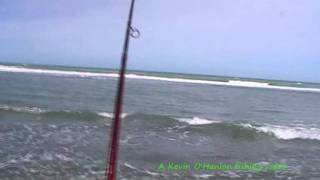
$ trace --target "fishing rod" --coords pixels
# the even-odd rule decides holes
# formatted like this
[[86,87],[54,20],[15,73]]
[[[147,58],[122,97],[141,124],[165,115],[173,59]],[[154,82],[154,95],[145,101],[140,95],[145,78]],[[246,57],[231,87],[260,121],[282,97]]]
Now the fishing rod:
[[117,160],[119,146],[120,130],[121,124],[121,120],[122,106],[124,90],[125,81],[125,77],[127,61],[129,45],[130,36],[134,38],[138,38],[140,36],[140,32],[135,27],[134,29],[131,25],[132,20],[135,1],[136,0],[131,0],[131,4],[127,24],[125,37],[122,55],[121,60],[121,66],[119,70],[119,77],[116,97],[114,107],[114,115],[112,124],[111,129],[111,133],[110,138],[111,136],[109,147],[109,151],[107,155],[107,162],[106,173],[105,175],[107,180],[116,180]]

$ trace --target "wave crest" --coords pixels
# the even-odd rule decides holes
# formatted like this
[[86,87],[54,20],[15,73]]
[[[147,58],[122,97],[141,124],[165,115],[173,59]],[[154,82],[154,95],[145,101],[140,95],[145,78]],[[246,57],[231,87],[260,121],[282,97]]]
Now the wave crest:
[[[168,77],[162,77],[146,75],[130,74],[126,74],[126,78],[135,79],[152,80],[172,82],[180,83],[203,84],[211,85],[228,86],[238,87],[259,88],[269,89],[288,90],[295,91],[316,92],[320,92],[320,88],[307,88],[299,87],[281,86],[271,85],[267,83],[257,82],[253,81],[231,80],[224,82],[217,81],[211,80],[203,80],[195,79]],[[61,76],[72,76],[85,77],[106,78],[104,77],[114,78],[118,77],[118,73],[98,73],[94,72],[76,71],[58,70],[42,69],[30,68],[14,66],[10,66],[0,65],[0,71],[7,72],[25,73],[44,74],[54,75]]]
[[243,123],[231,122],[229,123],[221,121],[205,119],[197,117],[191,118],[173,118],[178,121],[186,123],[190,125],[202,125],[200,126],[215,128],[214,130],[219,130],[223,129],[223,130],[235,132],[235,131],[240,132],[240,134],[248,133],[252,132],[253,133],[262,133],[276,137],[278,139],[286,140],[299,139],[320,140],[320,128],[313,128],[297,126],[289,126],[277,125],[267,124],[259,125],[252,123]]
[[242,124],[242,126],[248,128],[257,130],[258,132],[262,132],[273,135],[280,139],[286,140],[295,139],[305,139],[316,140],[320,140],[320,129],[316,128],[298,127],[294,127],[275,125],[266,125],[259,127],[254,126],[250,124]]
[[[121,117],[124,118],[132,118],[127,122],[133,123],[137,126],[141,125],[142,128],[151,127],[149,128],[154,128],[165,127],[163,128],[171,127],[184,123],[184,127],[190,127],[190,132],[194,131],[208,134],[215,133],[231,133],[232,135],[239,136],[243,135],[245,136],[250,135],[250,137],[256,136],[257,134],[272,135],[278,139],[287,140],[297,139],[320,140],[320,128],[297,126],[288,126],[268,124],[264,124],[260,125],[252,123],[226,122],[216,120],[206,119],[198,117],[187,118],[185,117],[175,117],[155,115],[150,115],[139,113],[131,114],[123,113]],[[17,113],[25,113],[30,115],[34,115],[47,118],[70,119],[84,120],[109,119],[113,119],[113,113],[103,112],[82,111],[60,110],[52,110],[36,107],[13,107],[8,105],[0,104],[0,111],[7,111]]]
[[[1,104],[0,105],[0,111],[6,111],[18,113],[23,113],[32,115],[36,115],[46,117],[57,117],[66,118],[81,119],[85,120],[94,119],[105,118],[112,119],[113,117],[113,113],[103,112],[82,111],[61,110],[53,110],[36,107],[28,107],[26,106],[22,107],[18,107]],[[124,112],[121,116],[122,118],[126,118],[128,114]]]
[[202,118],[196,117],[192,117],[194,118],[174,118],[177,120],[181,122],[183,122],[187,123],[191,125],[201,125],[208,124],[217,123],[221,123],[221,121],[210,120]]

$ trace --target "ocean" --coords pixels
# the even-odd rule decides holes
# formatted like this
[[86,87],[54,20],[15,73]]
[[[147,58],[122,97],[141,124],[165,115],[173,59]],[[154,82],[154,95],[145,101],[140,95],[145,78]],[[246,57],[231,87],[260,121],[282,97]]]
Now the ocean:
[[[155,179],[178,180],[192,179],[237,180],[255,180],[260,179],[269,180],[320,180],[320,84],[312,83],[215,76],[135,71],[129,71],[127,74],[118,166],[118,179],[139,180]],[[117,78],[117,71],[108,69],[12,64],[0,64],[0,180],[13,179],[71,179],[104,179],[106,158]],[[274,171],[231,170],[159,169],[160,164],[177,163],[193,164],[198,163],[238,163],[236,162],[266,165],[278,163],[287,165],[286,169]]]

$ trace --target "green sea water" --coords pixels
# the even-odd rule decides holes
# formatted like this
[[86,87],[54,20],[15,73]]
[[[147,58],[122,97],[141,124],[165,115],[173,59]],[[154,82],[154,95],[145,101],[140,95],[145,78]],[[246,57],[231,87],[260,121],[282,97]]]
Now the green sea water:
[[[310,83],[213,76],[136,71],[129,71],[128,74],[135,74],[126,79],[126,83],[118,174],[118,179],[166,179],[170,180],[201,179],[247,179],[251,180],[262,179],[306,179],[317,180],[320,176],[320,94],[317,90],[318,84]],[[117,79],[113,74],[117,71],[108,69],[12,64],[1,64],[0,69],[0,179],[104,179],[106,156]],[[169,162],[190,164],[201,163],[213,164],[256,163],[265,166],[276,164],[285,164],[289,168],[279,171],[260,172],[247,170],[229,170],[225,171],[201,170],[167,171],[159,170],[159,164]],[[255,88],[253,83],[252,87],[232,86],[227,84],[219,85],[209,84],[207,80],[227,83],[231,80],[249,82],[275,84],[282,87],[289,87],[284,90],[280,88]],[[293,89],[291,87],[314,88],[309,91]],[[197,80],[206,80],[202,84]],[[65,72],[79,72],[69,74]],[[149,79],[144,76],[153,77]]]

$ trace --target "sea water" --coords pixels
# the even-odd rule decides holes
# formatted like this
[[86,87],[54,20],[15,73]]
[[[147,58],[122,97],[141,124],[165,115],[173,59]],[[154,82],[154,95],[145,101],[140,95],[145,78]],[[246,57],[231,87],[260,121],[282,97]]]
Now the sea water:
[[[118,175],[119,179],[237,179],[320,179],[320,85],[315,83],[294,82],[243,78],[134,71],[129,71],[127,75],[118,167]],[[0,69],[0,179],[104,179],[106,158],[117,78],[117,73],[113,70],[49,66],[15,65],[1,64]],[[172,163],[186,165],[201,163],[214,164],[238,163],[236,162],[262,164],[282,163],[288,166],[285,170],[260,172],[247,170],[197,170],[193,169],[175,170],[167,170],[159,169],[159,165]]]

